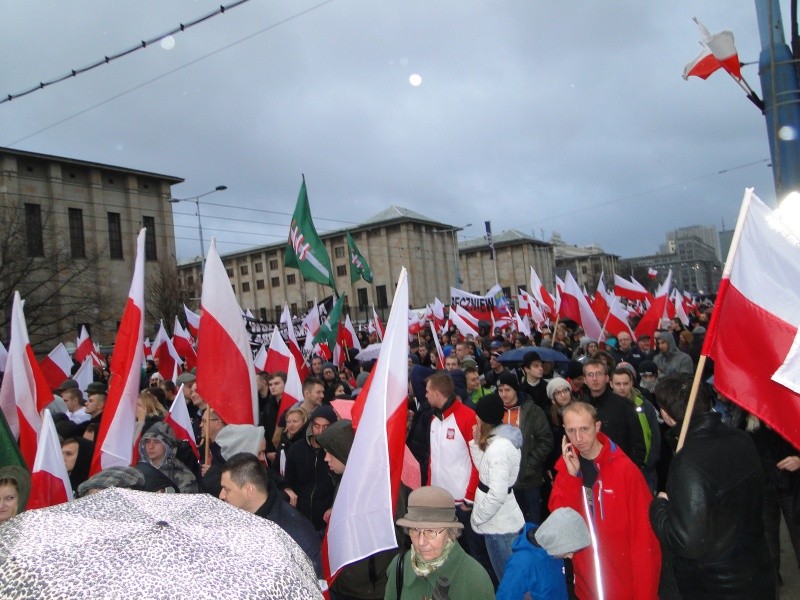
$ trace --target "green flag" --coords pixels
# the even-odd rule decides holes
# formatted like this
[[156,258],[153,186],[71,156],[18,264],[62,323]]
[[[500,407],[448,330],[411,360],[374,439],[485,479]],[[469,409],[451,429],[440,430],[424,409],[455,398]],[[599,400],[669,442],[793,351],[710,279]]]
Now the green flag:
[[289,241],[285,255],[285,266],[299,269],[304,279],[322,284],[336,289],[329,257],[312,221],[304,177],[302,183],[296,206],[290,226]]
[[347,231],[346,236],[349,252],[350,263],[351,263],[350,269],[351,283],[355,283],[360,277],[368,283],[372,283],[373,275],[368,263],[358,249],[355,242]]
[[329,315],[326,321],[320,328],[314,337],[311,343],[327,343],[328,347],[332,352],[337,342],[339,325],[343,309],[344,300],[345,294],[338,298]]

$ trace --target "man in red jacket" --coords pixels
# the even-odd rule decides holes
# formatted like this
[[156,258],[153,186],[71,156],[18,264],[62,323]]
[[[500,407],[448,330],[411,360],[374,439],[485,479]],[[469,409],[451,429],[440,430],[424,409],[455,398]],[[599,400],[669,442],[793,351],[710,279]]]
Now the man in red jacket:
[[557,474],[549,502],[550,511],[563,507],[573,508],[587,521],[593,544],[574,554],[575,590],[578,599],[635,600],[657,600],[661,560],[660,546],[649,522],[648,513],[652,495],[639,468],[602,432],[595,408],[584,402],[573,402],[563,409],[565,435],[562,442],[562,455],[556,463]]

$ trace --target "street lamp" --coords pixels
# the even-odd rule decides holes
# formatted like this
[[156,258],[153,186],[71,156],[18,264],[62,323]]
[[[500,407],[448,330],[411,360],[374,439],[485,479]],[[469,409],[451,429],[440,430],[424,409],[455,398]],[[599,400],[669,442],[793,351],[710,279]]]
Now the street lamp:
[[434,229],[432,233],[443,233],[450,232],[453,238],[454,252],[454,262],[455,286],[458,287],[463,284],[463,280],[461,276],[459,260],[459,253],[457,236],[457,232],[461,231],[473,225],[469,223],[459,227],[452,227],[445,229]]
[[214,189],[196,196],[181,199],[177,198],[172,198],[168,201],[174,204],[186,201],[192,201],[196,204],[200,244],[200,256],[201,262],[200,277],[202,278],[204,267],[204,243],[201,219],[199,199],[219,191],[223,191],[227,189],[227,186],[223,185],[218,185]]

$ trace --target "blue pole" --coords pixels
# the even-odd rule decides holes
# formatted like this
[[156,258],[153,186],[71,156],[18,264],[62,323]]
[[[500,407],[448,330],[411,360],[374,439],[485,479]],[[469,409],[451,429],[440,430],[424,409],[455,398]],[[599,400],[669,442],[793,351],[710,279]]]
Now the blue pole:
[[762,49],[759,58],[759,73],[765,105],[764,113],[765,117],[776,191],[776,196],[779,201],[792,191],[800,191],[800,95],[796,71],[792,54],[785,40],[780,8],[778,0],[755,0]]

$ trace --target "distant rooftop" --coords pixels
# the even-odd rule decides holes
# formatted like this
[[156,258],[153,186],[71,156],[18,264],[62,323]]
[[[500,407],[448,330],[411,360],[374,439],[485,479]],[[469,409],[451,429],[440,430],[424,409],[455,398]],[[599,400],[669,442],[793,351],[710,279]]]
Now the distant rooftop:
[[[493,242],[495,247],[503,245],[525,242],[537,245],[548,246],[548,243],[537,239],[532,236],[514,229],[504,231],[499,234],[493,236]],[[459,243],[459,251],[466,251],[489,247],[486,237],[479,237],[468,240]]]

